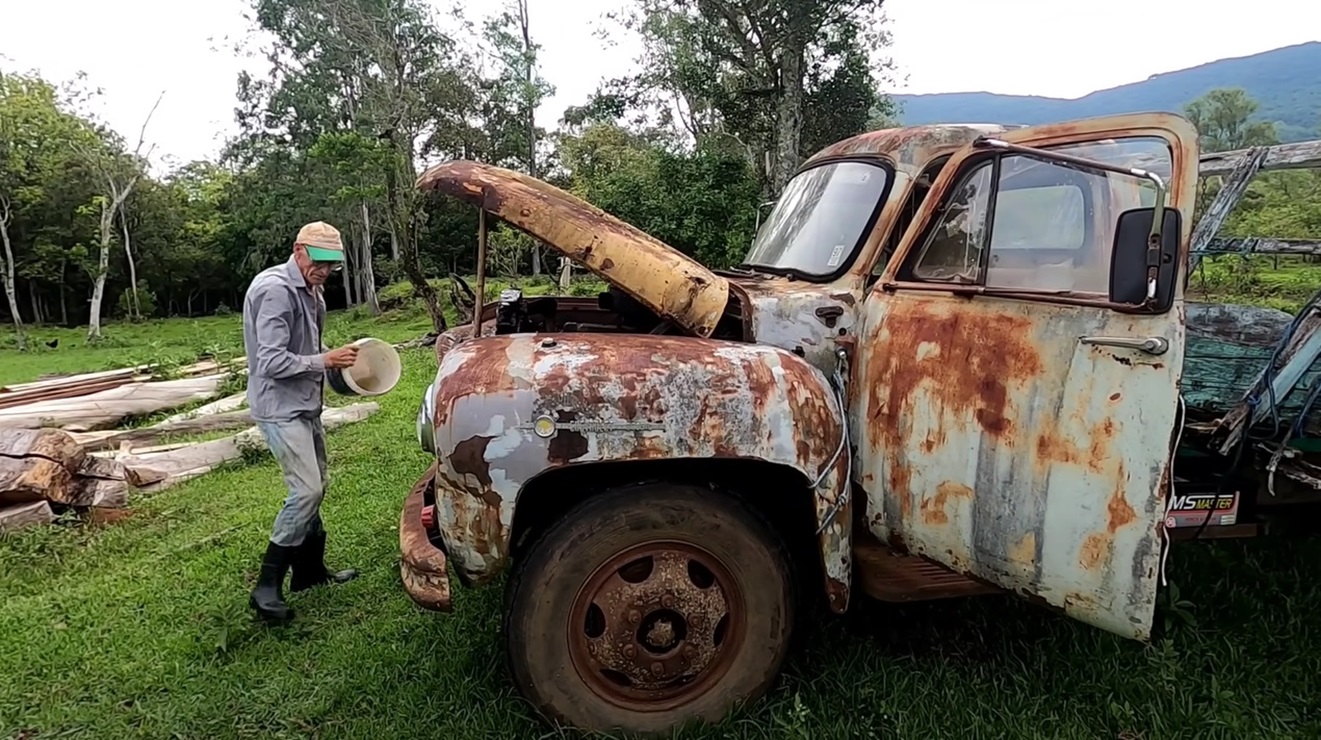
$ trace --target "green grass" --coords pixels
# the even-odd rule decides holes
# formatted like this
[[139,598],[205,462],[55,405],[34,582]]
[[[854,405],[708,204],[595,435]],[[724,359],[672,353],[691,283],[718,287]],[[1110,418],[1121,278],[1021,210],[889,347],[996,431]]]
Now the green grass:
[[[536,738],[548,732],[518,698],[501,666],[499,634],[500,587],[455,591],[455,612],[441,616],[416,609],[399,586],[396,527],[402,498],[428,462],[414,441],[413,419],[419,395],[435,369],[429,349],[405,352],[403,381],[372,419],[330,433],[331,492],[322,510],[329,530],[329,563],[359,567],[363,574],[350,584],[291,596],[298,618],[288,627],[264,627],[251,619],[245,603],[272,520],[284,494],[278,469],[270,457],[221,470],[132,504],[132,516],[118,523],[24,532],[0,541],[0,737],[172,738]],[[1182,545],[1169,560],[1182,605],[1160,610],[1162,633],[1150,646],[1130,642],[1005,596],[898,608],[860,601],[847,617],[809,620],[783,675],[766,699],[715,728],[683,732],[680,737],[777,738],[1216,738],[1317,737],[1321,730],[1321,587],[1310,575],[1321,554],[1317,541],[1266,541]],[[0,351],[0,366],[9,380],[26,380],[46,371],[96,370],[154,340],[183,354],[195,347],[198,336],[231,338],[239,331],[236,318],[111,328],[106,335],[125,338],[119,349],[70,347],[28,358]],[[339,314],[332,321],[340,331],[401,339],[421,331],[408,318],[378,323]]]
[[1264,306],[1295,314],[1309,298],[1321,288],[1321,263],[1309,262],[1299,256],[1253,256],[1219,255],[1204,260],[1189,282],[1190,297],[1194,300]]

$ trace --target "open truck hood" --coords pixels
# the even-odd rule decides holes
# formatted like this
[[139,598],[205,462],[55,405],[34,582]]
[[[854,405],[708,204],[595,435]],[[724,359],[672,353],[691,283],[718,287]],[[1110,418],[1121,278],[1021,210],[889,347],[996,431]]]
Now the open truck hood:
[[710,336],[722,314],[729,296],[729,282],[677,250],[579,198],[545,182],[511,170],[467,160],[455,160],[429,168],[417,180],[418,189],[444,193],[481,208],[579,263],[660,315],[702,338]]

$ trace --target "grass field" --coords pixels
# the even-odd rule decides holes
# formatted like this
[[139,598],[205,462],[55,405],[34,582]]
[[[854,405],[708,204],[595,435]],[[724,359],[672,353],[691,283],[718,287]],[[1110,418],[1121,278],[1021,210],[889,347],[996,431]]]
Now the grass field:
[[[347,585],[292,596],[298,619],[286,628],[254,623],[245,605],[272,518],[284,496],[278,469],[270,458],[216,472],[132,504],[132,516],[115,524],[61,527],[0,538],[0,737],[189,738],[532,738],[550,734],[516,696],[501,666],[499,635],[500,587],[456,591],[454,613],[436,616],[413,607],[398,584],[396,528],[401,500],[427,462],[414,441],[413,419],[419,395],[435,369],[429,350],[406,352],[404,380],[373,419],[330,433],[331,492],[324,507],[331,565],[356,565],[363,575]],[[679,737],[782,738],[1214,738],[1319,737],[1321,725],[1321,584],[1308,582],[1311,563],[1321,562],[1321,544],[1309,540],[1182,545],[1169,560],[1178,605],[1161,607],[1161,633],[1150,646],[1129,642],[1007,597],[896,608],[862,602],[848,616],[805,623],[803,638],[769,697],[719,726],[682,732]],[[163,355],[184,360],[210,346],[233,350],[240,338],[237,317],[108,327],[105,347],[84,347],[78,332],[37,330],[37,339],[61,338],[58,348],[25,355],[0,349],[0,382],[29,380],[44,372],[100,369]],[[371,334],[396,341],[422,333],[427,323],[414,312],[384,321],[334,315],[328,333],[335,340]]]

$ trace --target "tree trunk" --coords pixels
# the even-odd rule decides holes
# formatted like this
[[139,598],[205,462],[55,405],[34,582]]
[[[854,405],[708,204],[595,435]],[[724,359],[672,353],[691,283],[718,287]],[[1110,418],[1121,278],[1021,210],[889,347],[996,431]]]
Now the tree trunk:
[[59,287],[61,319],[61,326],[68,327],[69,323],[67,305],[67,300],[66,291],[62,283]]
[[805,44],[803,34],[790,33],[787,37],[779,59],[779,75],[782,94],[777,108],[775,160],[771,175],[771,184],[774,197],[779,195],[797,168],[802,124],[803,87]]
[[341,276],[346,308],[351,308],[354,304],[353,280],[352,277],[354,275],[353,262],[354,257],[350,242],[349,247],[345,249],[345,260],[342,277]]
[[400,261],[400,253],[398,241],[398,235],[392,224],[389,230],[392,260],[396,262]]
[[362,239],[360,245],[360,251],[362,266],[359,272],[361,281],[360,299],[368,305],[372,315],[380,315],[380,307],[375,285],[374,272],[372,261],[372,245],[370,211],[368,204],[364,199],[361,203],[362,231]]
[[387,170],[386,187],[388,208],[394,231],[399,243],[401,263],[415,293],[422,298],[433,324],[433,330],[438,334],[448,328],[435,290],[427,280],[421,269],[416,238],[415,209],[410,197],[415,176],[411,171],[412,147],[403,144],[412,140],[392,128],[389,132],[389,139],[395,160]]
[[109,258],[111,234],[115,209],[109,202],[103,201],[100,220],[100,246],[97,267],[94,276],[93,290],[90,305],[89,323],[87,335],[89,340],[95,340],[101,338],[101,316]]
[[36,285],[31,281],[29,281],[29,292],[30,304],[32,308],[32,324],[40,326],[43,322],[43,318],[39,303],[39,298]]
[[10,201],[4,197],[0,202],[0,238],[3,242],[4,254],[4,262],[3,283],[16,332],[17,347],[21,351],[26,351],[26,338],[18,305],[15,287],[15,262],[8,227],[11,220],[11,214]]
[[130,287],[130,296],[129,311],[131,319],[138,320],[142,318],[138,292],[135,262],[131,246],[130,236],[122,201],[119,210],[119,215],[122,232],[123,243],[129,269]]
[[[530,22],[528,10],[528,0],[518,0],[519,23],[523,39],[524,93],[526,97],[524,102],[528,147],[527,158],[528,174],[534,178],[539,177],[536,156],[536,137],[535,108],[531,99],[534,94],[534,81],[535,71],[533,62],[534,58],[530,33]],[[542,271],[541,246],[534,241],[531,248],[531,271],[533,276],[540,276]]]

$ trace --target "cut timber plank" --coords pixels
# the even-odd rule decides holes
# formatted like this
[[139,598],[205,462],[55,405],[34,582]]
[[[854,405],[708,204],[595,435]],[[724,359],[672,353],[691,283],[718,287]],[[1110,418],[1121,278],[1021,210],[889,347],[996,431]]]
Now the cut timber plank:
[[49,504],[45,500],[31,503],[0,507],[0,532],[10,532],[26,527],[52,523],[54,519],[54,514]]
[[0,426],[31,428],[58,426],[74,431],[85,431],[112,425],[127,417],[148,414],[209,398],[215,395],[226,375],[218,374],[171,381],[131,384],[77,398],[47,401],[6,409],[0,409]]
[[[253,427],[229,437],[195,444],[179,449],[151,454],[127,456],[119,459],[130,472],[144,481],[141,489],[149,491],[160,490],[205,473],[224,463],[240,458],[245,448],[262,446],[264,442],[257,428]],[[374,401],[323,409],[321,420],[326,430],[367,418],[380,409]],[[145,483],[151,477],[156,477],[156,482]]]
[[8,394],[0,394],[0,408],[10,408],[45,401],[79,397],[129,384],[137,378],[145,380],[145,376],[129,376],[129,377],[92,381],[82,384]]
[[170,423],[165,422],[146,427],[87,432],[74,432],[70,435],[88,451],[93,451],[116,448],[124,442],[139,444],[154,442],[170,435],[191,434],[242,429],[252,425],[250,411],[244,410],[216,414]]
[[130,379],[137,375],[147,372],[148,366],[127,368],[65,376],[57,376],[24,383],[11,384],[0,388],[0,395],[61,387],[72,385],[79,385],[86,382],[117,378]]

